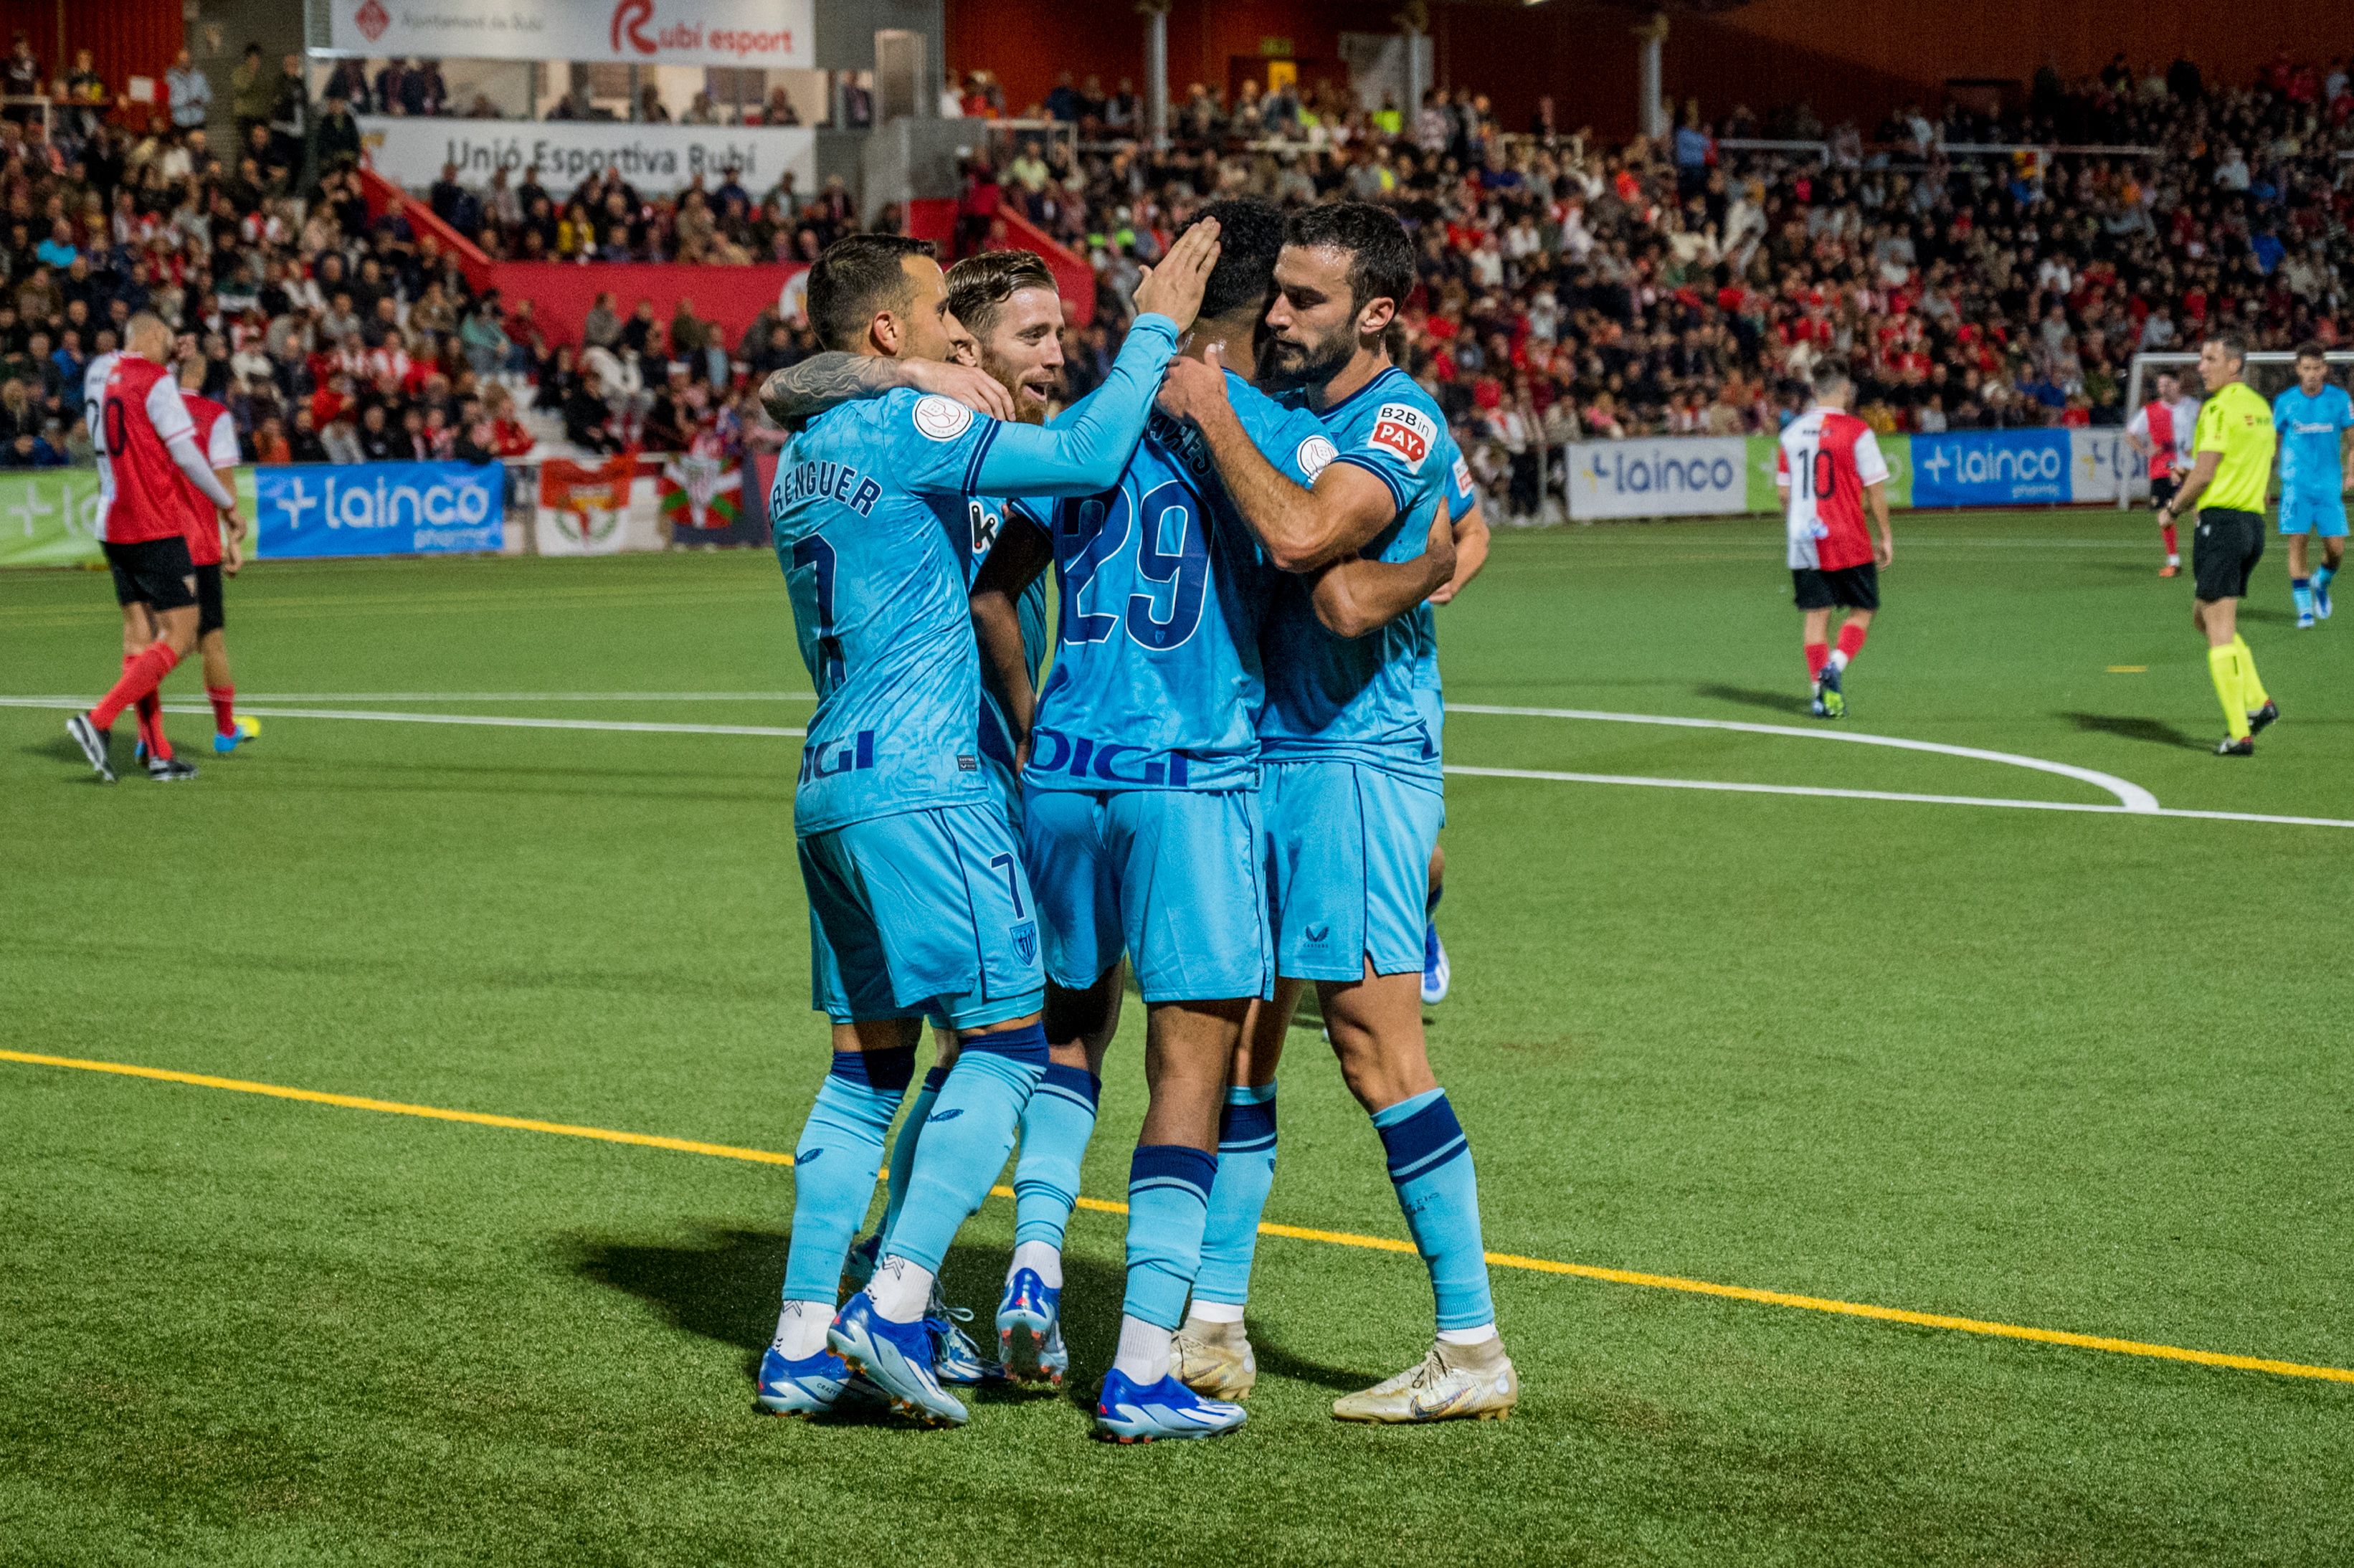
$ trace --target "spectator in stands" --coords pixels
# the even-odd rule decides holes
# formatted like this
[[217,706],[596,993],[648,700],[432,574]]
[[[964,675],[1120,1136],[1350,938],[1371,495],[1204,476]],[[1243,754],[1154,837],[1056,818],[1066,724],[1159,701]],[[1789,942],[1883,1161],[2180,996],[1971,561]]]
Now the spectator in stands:
[[316,161],[321,169],[355,167],[360,160],[362,146],[361,132],[348,104],[337,90],[331,85],[323,102],[316,132]]
[[190,51],[182,48],[164,78],[174,127],[184,133],[202,128],[208,119],[213,94],[207,76],[194,67]]
[[[267,126],[275,102],[276,80],[269,74],[260,43],[248,43],[239,64],[231,72],[231,111],[239,149],[249,148],[255,128]],[[364,101],[355,96],[353,101]]]
[[304,84],[301,56],[290,53],[283,58],[280,76],[274,84],[268,122],[271,136],[271,163],[290,170],[300,170],[313,116],[308,92]]
[[[0,67],[0,88],[11,101],[40,97],[46,86],[42,67],[24,31],[15,32],[11,51]],[[10,101],[0,113],[0,119],[20,125],[35,121],[39,111],[32,104]]]

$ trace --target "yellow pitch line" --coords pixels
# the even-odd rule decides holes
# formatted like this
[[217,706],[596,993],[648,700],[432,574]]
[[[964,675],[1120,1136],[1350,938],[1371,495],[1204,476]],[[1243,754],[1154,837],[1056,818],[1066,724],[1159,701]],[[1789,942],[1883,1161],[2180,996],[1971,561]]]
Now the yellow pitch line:
[[[1485,1258],[1491,1266],[1750,1302],[1939,1330],[2296,1378],[2354,1383],[2354,1369],[2317,1365],[1854,1302],[1604,1266],[1491,1252]],[[791,1154],[697,1140],[428,1106],[126,1064],[0,1049],[0,1061],[116,1075],[341,1107],[648,1147],[772,1165],[792,1165]],[[1406,1241],[1269,1222],[1258,1226],[1261,1234],[1362,1249],[1412,1254],[1416,1248]],[[1127,1204],[1081,1196],[1076,1204],[1091,1212],[1125,1215]],[[991,1195],[1012,1200],[1012,1187],[992,1186]]]

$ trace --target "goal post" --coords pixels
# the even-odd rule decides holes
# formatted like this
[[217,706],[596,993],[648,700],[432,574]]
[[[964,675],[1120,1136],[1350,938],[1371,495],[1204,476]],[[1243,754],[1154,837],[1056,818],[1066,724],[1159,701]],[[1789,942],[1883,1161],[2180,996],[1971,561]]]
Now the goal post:
[[[2130,363],[2125,407],[2127,422],[2147,403],[2158,372],[2169,369],[2185,374],[2186,391],[2197,386],[2198,353],[2186,351],[2136,352]],[[2269,404],[2285,388],[2296,384],[2294,351],[2250,351],[2245,357],[2245,380]],[[2328,380],[2354,393],[2354,351],[2333,351],[2325,355]],[[2125,511],[2134,504],[2129,486],[2121,486],[2117,507]]]

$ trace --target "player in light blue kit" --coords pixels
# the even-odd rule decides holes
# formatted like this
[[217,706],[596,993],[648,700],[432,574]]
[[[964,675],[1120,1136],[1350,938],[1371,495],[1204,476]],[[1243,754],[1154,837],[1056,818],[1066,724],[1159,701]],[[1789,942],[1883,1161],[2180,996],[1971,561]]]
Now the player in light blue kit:
[[[1401,1206],[1434,1281],[1438,1340],[1422,1363],[1333,1405],[1338,1418],[1405,1423],[1507,1414],[1517,1400],[1517,1378],[1496,1331],[1468,1142],[1428,1065],[1419,1011],[1428,863],[1444,812],[1439,747],[1442,718],[1430,610],[1421,602],[1355,640],[1338,635],[1316,614],[1302,583],[1281,586],[1267,627],[1263,800],[1280,983],[1253,1054],[1273,1054],[1302,981],[1314,981],[1344,1077],[1380,1130]],[[1339,454],[1310,490],[1270,466],[1204,380],[1175,366],[1161,405],[1178,397],[1208,441],[1222,479],[1279,567],[1302,572],[1350,553],[1394,563],[1419,552],[1447,487],[1452,449],[1437,408],[1386,355],[1383,334],[1415,281],[1414,250],[1397,218],[1379,207],[1342,202],[1294,214],[1276,273],[1279,292],[1268,313],[1274,376],[1322,418]],[[1255,1228],[1264,1186],[1230,1205],[1215,1198],[1208,1251],[1247,1249],[1236,1232]]]
[[[1214,231],[1172,252],[1139,290],[1139,317],[1109,377],[1083,417],[1056,431],[999,422],[935,391],[915,364],[946,355],[947,285],[927,245],[892,236],[856,235],[832,247],[811,273],[809,313],[845,383],[890,392],[820,415],[782,452],[769,504],[803,656],[819,692],[796,789],[795,828],[811,907],[814,1001],[833,1021],[834,1060],[796,1149],[796,1212],[778,1334],[760,1372],[760,1403],[779,1412],[811,1414],[841,1399],[854,1370],[864,1372],[896,1408],[932,1424],[961,1424],[969,1413],[937,1383],[926,1313],[941,1257],[1012,1150],[1015,1126],[1046,1062],[1035,912],[1011,829],[979,758],[980,680],[963,573],[951,529],[967,525],[970,493],[1089,493],[1113,482],[1140,434],[1164,360],[1193,315],[1215,250]],[[932,1110],[874,1280],[835,1313],[834,1294],[851,1239],[868,1204],[886,1129],[913,1075],[915,1042],[927,1015],[958,1031],[960,1052]]]
[[[2279,393],[2273,405],[2280,462],[2279,531],[2287,537],[2290,578],[2298,628],[2309,628],[2332,615],[2331,583],[2342,561],[2348,527],[2345,496],[2349,487],[2344,449],[2354,440],[2354,402],[2343,387],[2328,383],[2326,352],[2318,343],[2306,343],[2296,351],[2296,386]],[[2308,578],[2308,537],[2318,534],[2323,542],[2324,562]]]

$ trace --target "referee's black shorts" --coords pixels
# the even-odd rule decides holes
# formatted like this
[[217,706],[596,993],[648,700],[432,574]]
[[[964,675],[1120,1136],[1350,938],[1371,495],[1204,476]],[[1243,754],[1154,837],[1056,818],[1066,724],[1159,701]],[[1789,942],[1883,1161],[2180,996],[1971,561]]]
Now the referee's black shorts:
[[198,637],[225,628],[222,567],[217,563],[197,565],[194,568],[196,582],[196,601],[199,610]]
[[2210,507],[2200,509],[2193,540],[2194,596],[2200,601],[2211,603],[2245,597],[2250,578],[2264,552],[2264,516],[2256,512]]
[[197,604],[196,573],[184,535],[175,535],[164,538],[126,543],[103,542],[101,547],[110,567],[120,605],[143,604],[159,612],[183,609]]
[[2172,500],[2179,487],[2178,481],[2170,476],[2155,476],[2150,481],[2150,501],[2154,509],[2163,508]]

